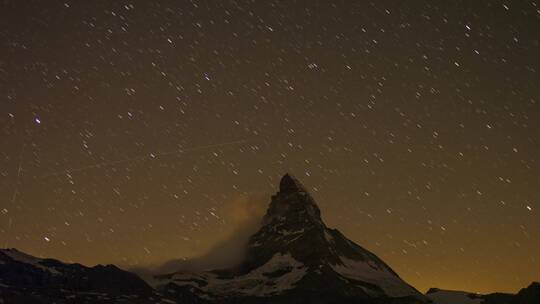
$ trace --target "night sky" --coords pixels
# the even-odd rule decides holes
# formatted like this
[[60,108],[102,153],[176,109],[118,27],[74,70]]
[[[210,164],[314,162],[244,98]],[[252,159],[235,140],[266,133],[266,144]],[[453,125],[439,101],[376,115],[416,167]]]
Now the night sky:
[[190,1],[36,1],[2,0],[0,4],[0,247],[15,247],[31,254],[87,264],[114,263],[127,267],[154,265],[171,259],[201,255],[217,242],[225,239],[239,226],[263,212],[284,173],[291,172],[306,185],[320,206],[325,222],[383,259],[407,281],[424,292],[429,286],[481,292],[515,291],[540,278],[540,2],[527,0],[505,1]]

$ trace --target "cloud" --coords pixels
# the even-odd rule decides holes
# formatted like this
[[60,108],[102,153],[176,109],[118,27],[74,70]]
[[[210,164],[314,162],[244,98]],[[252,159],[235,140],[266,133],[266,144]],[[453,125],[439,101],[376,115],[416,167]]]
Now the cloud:
[[204,254],[200,256],[188,259],[180,259],[168,261],[157,267],[149,268],[130,269],[145,278],[149,278],[153,274],[162,274],[180,271],[198,271],[214,269],[221,269],[233,266],[241,261],[245,253],[245,248],[250,236],[254,234],[260,228],[262,220],[270,202],[269,195],[261,194],[249,194],[236,197],[222,207],[222,218],[225,219],[229,232],[225,233],[225,237],[218,241]]
[[241,230],[260,227],[261,220],[265,213],[270,202],[267,195],[261,194],[251,194],[247,195],[240,195],[224,206],[224,216],[229,219],[229,223],[237,230]]

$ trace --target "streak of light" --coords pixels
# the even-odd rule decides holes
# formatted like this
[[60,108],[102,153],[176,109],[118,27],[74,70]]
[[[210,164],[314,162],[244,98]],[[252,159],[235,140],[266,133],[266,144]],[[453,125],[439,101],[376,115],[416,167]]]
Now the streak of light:
[[144,155],[130,158],[111,161],[102,162],[82,167],[65,169],[65,170],[49,173],[40,177],[41,178],[47,178],[52,176],[56,176],[62,174],[69,174],[74,172],[78,172],[85,171],[91,169],[105,167],[119,164],[145,160],[150,159],[154,159],[158,157],[166,156],[185,153],[190,152],[212,148],[219,147],[242,144],[248,142],[247,139],[233,141],[216,144],[212,144],[193,147],[192,148],[180,149],[165,152],[157,153],[151,153]]

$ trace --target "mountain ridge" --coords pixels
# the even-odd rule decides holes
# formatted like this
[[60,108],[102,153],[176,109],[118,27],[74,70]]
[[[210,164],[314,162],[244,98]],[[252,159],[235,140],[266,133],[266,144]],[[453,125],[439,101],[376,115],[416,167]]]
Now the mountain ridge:
[[55,259],[35,257],[13,248],[0,249],[0,292],[2,303],[54,303],[109,303],[113,301],[124,301],[128,300],[134,303],[160,303],[154,300],[156,294],[153,288],[136,275],[121,269],[111,264],[89,267],[76,263],[65,263]]
[[533,304],[540,303],[540,282],[532,282],[529,286],[521,289],[516,294],[504,293],[499,293],[499,292],[487,294],[480,294],[463,291],[451,290],[447,290],[436,288],[431,288],[426,292],[426,296],[432,300],[434,304]]

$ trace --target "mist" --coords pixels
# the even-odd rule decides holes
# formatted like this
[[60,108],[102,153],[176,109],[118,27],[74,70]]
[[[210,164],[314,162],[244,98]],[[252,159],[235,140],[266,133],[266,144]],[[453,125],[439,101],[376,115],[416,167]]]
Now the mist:
[[245,254],[245,249],[250,236],[254,234],[261,226],[262,219],[267,209],[270,202],[269,195],[260,193],[258,194],[250,194],[238,196],[223,205],[223,211],[222,216],[226,221],[232,231],[214,243],[206,253],[195,257],[190,258],[174,259],[157,266],[132,268],[131,270],[147,280],[151,280],[152,276],[158,274],[166,274],[180,271],[193,272],[216,269],[222,269],[231,267],[241,262]]

